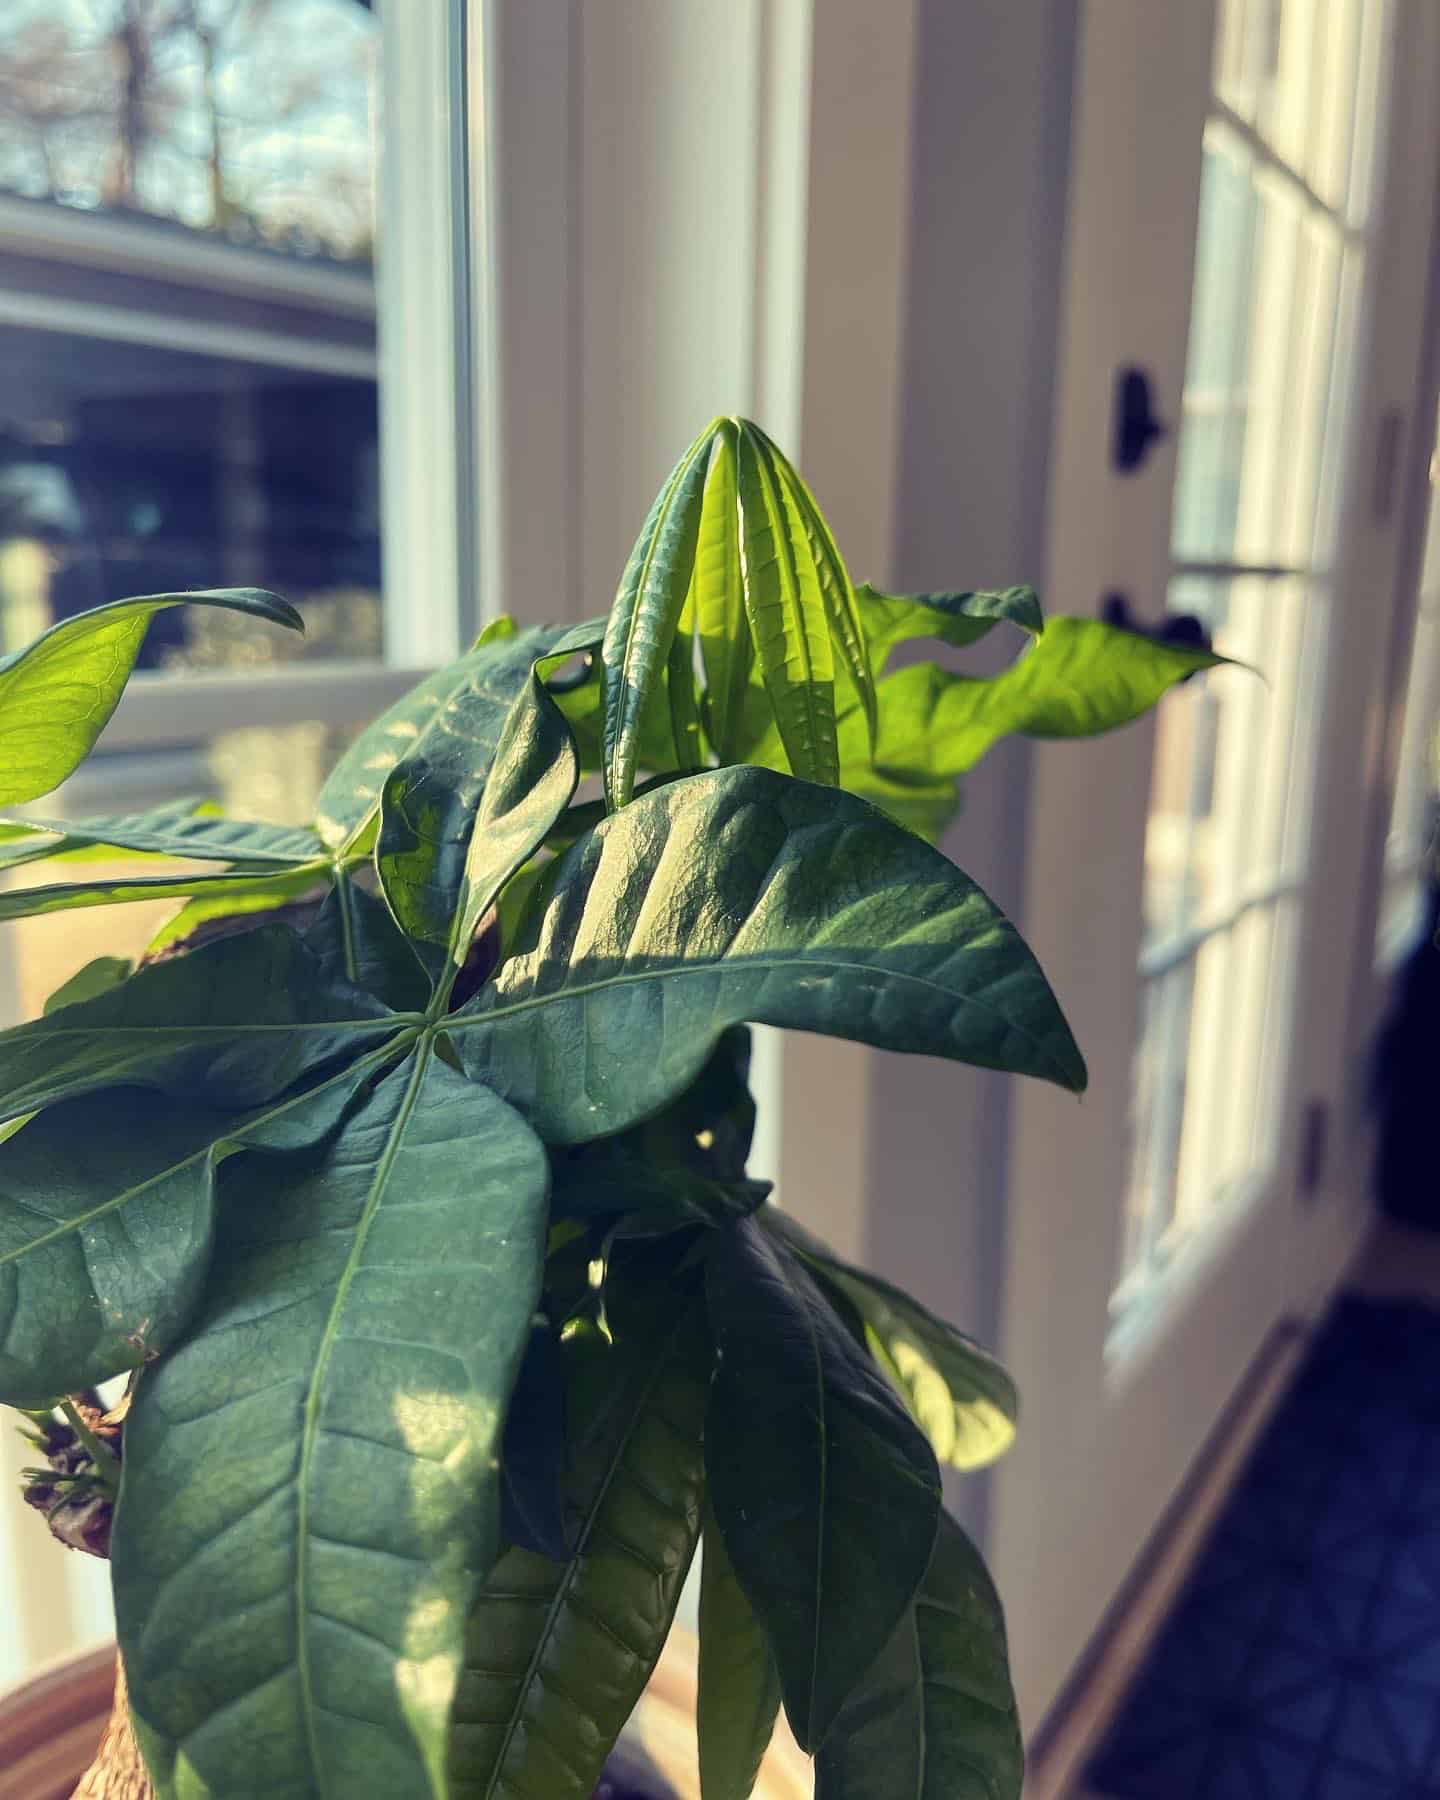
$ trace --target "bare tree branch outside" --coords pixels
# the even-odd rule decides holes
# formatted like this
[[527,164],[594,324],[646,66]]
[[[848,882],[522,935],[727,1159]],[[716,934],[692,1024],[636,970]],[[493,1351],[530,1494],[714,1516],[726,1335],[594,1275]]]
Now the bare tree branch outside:
[[373,244],[376,32],[372,16],[358,0],[9,0],[0,11],[0,190],[83,210],[134,211],[264,247],[349,261],[369,261]]

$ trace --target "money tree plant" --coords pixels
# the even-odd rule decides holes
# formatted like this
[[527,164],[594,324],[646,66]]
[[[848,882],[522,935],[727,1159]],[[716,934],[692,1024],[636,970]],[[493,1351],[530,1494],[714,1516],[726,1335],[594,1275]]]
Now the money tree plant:
[[[1033,953],[986,895],[933,844],[956,810],[958,778],[1004,733],[1073,737],[1123,724],[1215,657],[1072,617],[1044,621],[1030,589],[898,596],[853,583],[811,492],[761,429],[726,417],[690,445],[646,518],[607,617],[523,631],[505,618],[361,733],[327,780],[309,828],[240,821],[196,801],[88,821],[14,814],[0,829],[4,918],[173,896],[179,909],[139,963],[101,958],[0,1044],[0,1399],[23,1412],[38,1453],[30,1491],[62,1538],[110,1557],[129,1720],[158,1795],[546,1800],[588,1797],[662,1650],[691,1560],[701,1547],[698,1745],[704,1800],[744,1800],[782,1707],[826,1800],[1019,1795],[1022,1759],[998,1602],[977,1552],[942,1507],[940,1466],[978,1467],[1010,1441],[1014,1389],[989,1355],[905,1294],[829,1253],[749,1176],[748,1023],[823,1033],[1084,1087],[1084,1063]],[[0,800],[31,803],[74,770],[115,706],[152,612],[179,603],[231,606],[298,629],[283,601],[247,590],[132,600],[62,623],[0,666]],[[989,677],[892,655],[913,638],[965,648],[1002,623],[1024,639],[1018,660]],[[98,866],[118,853],[147,860],[122,879]]]

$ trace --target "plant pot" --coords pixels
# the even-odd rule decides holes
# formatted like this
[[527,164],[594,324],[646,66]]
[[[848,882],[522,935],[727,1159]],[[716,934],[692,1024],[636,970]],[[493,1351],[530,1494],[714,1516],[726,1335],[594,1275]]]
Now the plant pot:
[[[111,1714],[115,1677],[114,1651],[104,1647],[64,1661],[0,1699],[0,1800],[69,1800],[95,1758]],[[700,1800],[695,1753],[696,1646],[692,1636],[675,1632],[627,1731],[627,1738],[669,1786],[675,1800]],[[782,1719],[755,1788],[755,1800],[807,1800],[813,1790],[809,1764],[788,1735]],[[86,1787],[86,1800],[149,1800],[149,1790],[122,1767],[108,1785]]]

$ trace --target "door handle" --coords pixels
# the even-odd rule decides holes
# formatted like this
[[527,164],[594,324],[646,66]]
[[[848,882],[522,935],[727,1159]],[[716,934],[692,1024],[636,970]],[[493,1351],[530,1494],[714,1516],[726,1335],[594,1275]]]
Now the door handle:
[[1155,626],[1144,624],[1134,616],[1128,596],[1122,590],[1111,590],[1102,597],[1100,612],[1102,621],[1108,625],[1173,646],[1208,651],[1214,650],[1211,636],[1204,623],[1197,615],[1185,613],[1167,613]]
[[1112,466],[1122,474],[1132,473],[1142,466],[1154,443],[1168,436],[1169,427],[1154,412],[1150,379],[1144,370],[1135,366],[1125,366],[1116,371],[1112,436]]

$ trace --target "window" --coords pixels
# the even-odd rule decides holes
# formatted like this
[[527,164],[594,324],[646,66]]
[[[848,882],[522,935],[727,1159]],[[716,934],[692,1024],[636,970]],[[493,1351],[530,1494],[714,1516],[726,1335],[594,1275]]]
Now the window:
[[[306,618],[303,640],[236,615],[179,609],[156,619],[131,688],[91,762],[35,809],[49,816],[137,810],[183,795],[215,798],[235,814],[301,819],[347,737],[460,638],[458,492],[470,395],[454,371],[466,300],[449,188],[432,170],[452,167],[464,117],[434,108],[435,70],[456,67],[450,37],[464,9],[448,0],[405,0],[402,27],[387,25],[361,0],[8,0],[0,27],[0,653],[28,640],[51,622],[111,598],[204,586],[265,586],[286,595]],[[0,1628],[0,1684],[109,1627],[106,1570],[47,1543],[17,1498],[21,1442],[9,1432],[0,1448],[0,1555],[8,1604]],[[45,994],[103,948],[140,951],[173,904],[161,903],[21,920],[0,938],[0,1014],[5,1024],[37,1012]],[[416,437],[428,445],[421,482],[404,479]],[[410,183],[426,204],[395,210],[384,198]],[[423,225],[437,239],[416,259],[411,235]],[[387,128],[382,90],[405,89]]]
[[1391,819],[1386,841],[1376,949],[1378,961],[1388,965],[1401,957],[1413,946],[1426,918],[1425,886],[1437,880],[1437,799],[1440,795],[1440,453],[1437,449],[1431,462],[1431,496],[1413,635]]
[[1133,1088],[1133,1153],[1117,1310],[1134,1304],[1197,1233],[1259,1187],[1272,1163],[1287,1054],[1298,909],[1306,878],[1311,776],[1324,671],[1347,407],[1372,205],[1376,100],[1389,24],[1386,0],[1226,0],[1219,10],[1212,98],[1204,136],[1201,205],[1173,517],[1169,610],[1202,620],[1220,652],[1263,669],[1265,680],[1223,670],[1161,704],[1145,852],[1142,1030]]

